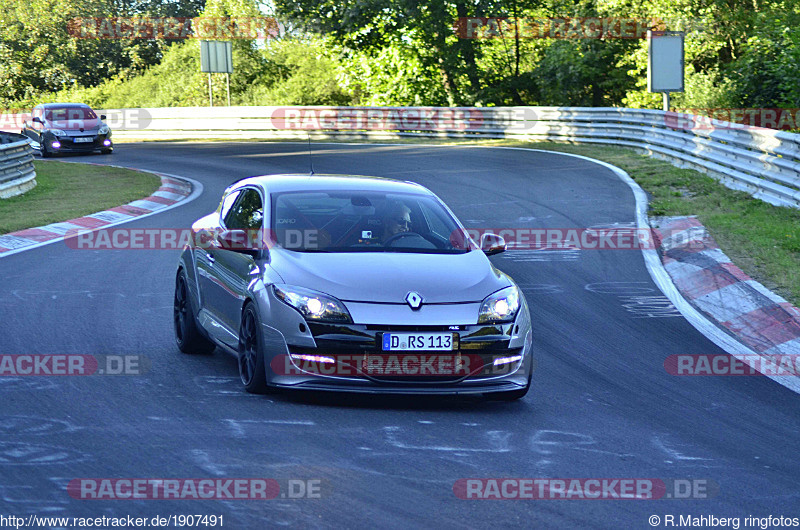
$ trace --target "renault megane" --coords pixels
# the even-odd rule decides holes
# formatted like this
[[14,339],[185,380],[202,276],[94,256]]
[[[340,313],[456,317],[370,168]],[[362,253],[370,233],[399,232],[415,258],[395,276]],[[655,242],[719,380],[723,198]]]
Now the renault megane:
[[529,390],[534,365],[530,314],[523,293],[510,277],[493,266],[487,257],[507,249],[502,237],[485,233],[479,242],[474,241],[441,199],[419,184],[374,177],[322,175],[277,175],[246,178],[226,188],[217,210],[193,223],[191,241],[180,257],[175,283],[174,326],[178,348],[185,353],[209,352],[218,347],[236,356],[244,389],[255,394],[284,389],[417,394],[481,394],[500,399],[520,399]]
[[114,147],[111,139],[112,133],[109,127],[104,122],[106,115],[98,115],[86,104],[66,103],[49,103],[38,105],[32,109],[30,121],[26,121],[22,133],[30,138],[34,148],[39,150],[44,158],[60,153],[90,153],[98,151],[104,154],[112,154]]

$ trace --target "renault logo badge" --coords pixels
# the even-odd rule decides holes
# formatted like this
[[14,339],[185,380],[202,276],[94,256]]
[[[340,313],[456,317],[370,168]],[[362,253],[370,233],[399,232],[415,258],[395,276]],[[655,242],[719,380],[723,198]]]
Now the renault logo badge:
[[417,310],[421,307],[423,298],[417,293],[412,291],[408,293],[405,299],[408,304],[413,310]]

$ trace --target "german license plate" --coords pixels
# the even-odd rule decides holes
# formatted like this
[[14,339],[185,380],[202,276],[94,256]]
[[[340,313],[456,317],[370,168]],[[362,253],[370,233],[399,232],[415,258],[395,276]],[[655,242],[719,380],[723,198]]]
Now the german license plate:
[[74,143],[90,143],[94,141],[94,137],[74,137],[73,140]]
[[457,349],[456,342],[452,333],[384,333],[382,339],[382,351],[416,351],[420,350],[431,351],[449,351]]

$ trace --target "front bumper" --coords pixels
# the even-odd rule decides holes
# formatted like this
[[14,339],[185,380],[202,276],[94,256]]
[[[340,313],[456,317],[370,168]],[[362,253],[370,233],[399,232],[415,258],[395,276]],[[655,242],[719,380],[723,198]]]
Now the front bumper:
[[[271,386],[279,388],[389,394],[478,394],[518,390],[528,385],[535,363],[532,351],[532,332],[526,307],[525,315],[519,315],[515,323],[498,325],[410,326],[406,325],[308,324],[308,331],[313,338],[314,346],[305,341],[303,345],[287,344],[284,334],[269,326],[261,325],[268,351],[277,352],[267,362],[267,378]],[[447,352],[427,350],[387,352],[381,350],[382,334],[388,332],[452,333],[457,348]],[[315,359],[333,359],[335,363],[319,362]],[[495,366],[497,360],[506,361]],[[426,365],[434,369],[425,370]]]
[[[501,324],[476,324],[481,302],[445,304],[428,304],[414,311],[405,304],[392,304],[343,301],[356,324],[307,322],[299,312],[276,297],[272,288],[262,285],[254,291],[254,299],[260,315],[262,344],[265,357],[266,380],[269,386],[276,388],[385,394],[479,394],[519,390],[529,386],[536,361],[534,355],[532,325],[527,301],[521,297],[522,305],[514,322]],[[383,351],[383,333],[453,333],[455,349],[444,351]],[[445,367],[465,366],[454,361],[467,358],[467,369],[418,373],[402,369],[391,373],[387,370],[377,373],[365,369],[376,356],[394,356],[395,367],[416,356],[409,365],[425,363],[422,357],[432,355],[445,357]],[[317,360],[325,359],[334,363],[312,362],[310,371],[306,359],[297,359],[298,354]],[[494,366],[496,359],[518,357],[498,367]],[[390,366],[391,359],[382,366]]]
[[[82,135],[57,136],[47,133],[44,139],[47,150],[52,153],[87,153],[106,150],[113,151],[113,143],[109,134],[105,135],[94,135],[89,133]],[[89,138],[92,140],[88,142],[76,141],[77,138]],[[53,142],[58,142],[59,147],[53,147]]]

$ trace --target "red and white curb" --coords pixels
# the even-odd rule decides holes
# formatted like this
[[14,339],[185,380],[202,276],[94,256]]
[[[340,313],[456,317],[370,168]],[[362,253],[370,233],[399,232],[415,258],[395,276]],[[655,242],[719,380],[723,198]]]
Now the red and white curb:
[[[651,218],[655,234],[660,243],[662,263],[682,295],[701,311],[731,333],[757,353],[766,355],[789,354],[800,354],[800,310],[753,279],[732,263],[728,257],[720,250],[713,238],[695,217]],[[671,234],[667,238],[661,234]]]
[[[683,284],[686,294],[677,287],[655,248],[643,247],[641,251],[647,269],[653,281],[688,322],[714,344],[737,359],[747,364],[754,354],[768,355],[774,353],[798,353],[800,342],[796,338],[797,317],[791,322],[784,320],[782,316],[769,320],[769,315],[774,314],[776,305],[791,314],[796,315],[798,310],[732,266],[729,259],[715,245],[701,249],[705,256],[717,258],[721,268],[728,270],[733,277],[740,273],[743,279],[738,284],[744,283],[748,288],[739,285],[730,289],[716,289],[693,291],[686,289],[688,281]],[[641,230],[652,230],[651,222],[647,215],[648,199],[643,189],[623,170],[609,163],[584,156],[553,151],[525,148],[502,147],[498,149],[531,150],[572,157],[592,162],[611,170],[632,190],[635,200],[635,216],[637,228]],[[747,311],[748,304],[731,299],[729,303],[712,304],[712,300],[736,296],[740,294],[748,295],[759,293],[774,303],[770,304],[759,298],[763,303],[749,305],[754,309]],[[730,320],[718,320],[695,305],[694,300],[709,294],[701,303],[706,302],[706,307],[739,306],[739,310],[720,311],[719,315],[733,316]],[[794,392],[800,393],[800,377],[764,375]],[[682,237],[699,232],[706,233],[701,224],[686,221],[685,230],[691,230],[681,235],[676,234],[670,240],[678,245]],[[748,333],[750,344],[756,339],[773,338],[772,345],[758,351],[751,347],[745,337]],[[683,273],[694,272],[703,275],[711,274],[699,272],[700,266],[693,270],[684,267]],[[719,285],[726,287],[738,282],[725,283],[731,279],[719,279]],[[673,272],[678,276],[681,265],[672,265]],[[765,324],[760,324],[757,315],[766,316]],[[747,322],[748,329],[740,329],[741,322]],[[698,293],[691,302],[686,298]],[[662,232],[667,233],[667,227],[661,226]],[[713,291],[721,291],[713,296]]]
[[56,242],[81,231],[93,230],[111,227],[167,210],[192,200],[202,193],[203,186],[198,182],[184,177],[130,168],[122,168],[157,175],[161,180],[161,186],[150,196],[116,207],[79,218],[0,235],[0,258]]

